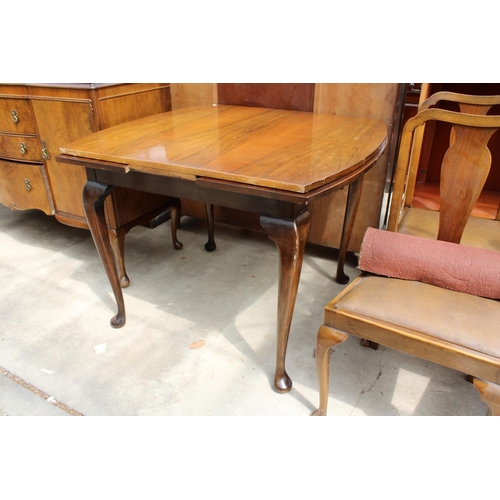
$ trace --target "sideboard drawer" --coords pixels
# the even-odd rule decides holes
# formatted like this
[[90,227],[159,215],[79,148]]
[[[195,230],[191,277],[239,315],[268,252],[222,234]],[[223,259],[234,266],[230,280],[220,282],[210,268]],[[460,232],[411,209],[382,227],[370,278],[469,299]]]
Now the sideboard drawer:
[[37,138],[32,136],[8,135],[0,134],[0,157],[29,161],[36,161],[43,162],[41,147],[39,146]]
[[39,209],[48,215],[53,214],[47,195],[43,173],[43,165],[27,164],[0,160],[0,203],[13,209]]
[[0,131],[5,132],[19,134],[30,134],[34,135],[37,133],[34,119],[29,100],[25,99],[7,98],[2,98],[0,101]]

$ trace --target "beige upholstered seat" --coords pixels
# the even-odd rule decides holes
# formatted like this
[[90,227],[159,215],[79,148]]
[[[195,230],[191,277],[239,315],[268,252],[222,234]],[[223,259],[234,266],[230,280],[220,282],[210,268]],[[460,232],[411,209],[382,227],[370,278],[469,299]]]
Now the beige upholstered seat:
[[[353,315],[368,317],[390,328],[397,328],[401,336],[421,334],[425,340],[431,336],[437,341],[453,343],[458,349],[471,350],[476,355],[480,353],[495,357],[500,364],[500,301],[489,299],[437,287],[425,283],[368,275],[357,280],[348,293],[339,297],[326,306],[327,312],[333,311],[336,315],[336,326],[340,327],[344,318],[347,326],[348,317]],[[500,371],[495,376],[495,381],[500,382]],[[411,297],[411,307],[408,307],[408,297]],[[387,346],[391,338],[384,339]]]
[[327,411],[329,358],[330,349],[345,340],[349,333],[406,353],[415,355],[450,368],[468,373],[474,377],[474,384],[479,391],[482,399],[489,407],[490,415],[500,415],[500,302],[437,287],[423,283],[382,277],[365,274],[357,278],[349,287],[326,306],[324,323],[318,333],[316,352],[318,371],[320,378],[320,404],[314,415],[325,415]]
[[[372,275],[364,273],[326,306],[324,322],[319,329],[316,346],[316,357],[320,391],[319,407],[314,415],[326,415],[329,387],[329,366],[331,349],[352,334],[373,343],[381,344],[472,375],[482,400],[487,404],[492,415],[500,415],[500,302],[427,284]],[[490,137],[500,126],[500,116],[484,116],[491,103],[500,103],[500,97],[454,96],[446,95],[451,100],[468,102],[467,114],[437,109],[424,109],[406,123],[403,131],[394,184],[394,191],[388,226],[390,230],[421,237],[495,250],[500,258],[500,220],[469,217],[482,189],[491,166],[491,157],[487,144]],[[441,172],[440,212],[411,208],[418,159],[418,148],[414,145],[425,124],[433,121],[442,121],[452,124],[450,146],[444,156]]]

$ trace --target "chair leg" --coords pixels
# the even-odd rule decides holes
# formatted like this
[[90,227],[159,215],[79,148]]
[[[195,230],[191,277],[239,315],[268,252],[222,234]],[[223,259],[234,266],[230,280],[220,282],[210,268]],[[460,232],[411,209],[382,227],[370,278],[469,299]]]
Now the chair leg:
[[477,390],[479,391],[481,400],[489,407],[489,416],[500,416],[500,385],[480,379],[474,378],[474,384]]
[[360,340],[360,344],[362,347],[371,348],[374,350],[377,350],[379,345],[378,343],[362,338]]
[[316,346],[316,362],[319,384],[319,408],[310,415],[315,416],[325,416],[327,411],[329,388],[329,364],[330,352],[333,347],[347,339],[348,334],[335,330],[323,324],[318,331]]

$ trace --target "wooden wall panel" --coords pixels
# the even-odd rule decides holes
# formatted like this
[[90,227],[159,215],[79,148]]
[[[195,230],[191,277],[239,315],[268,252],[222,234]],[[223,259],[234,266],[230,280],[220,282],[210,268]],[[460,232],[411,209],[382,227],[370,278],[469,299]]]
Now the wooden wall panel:
[[180,109],[188,107],[217,103],[217,85],[210,83],[171,83],[170,86],[172,110]]
[[[400,90],[400,84],[316,84],[314,112],[357,117],[366,117],[384,120],[387,125],[390,139],[394,123],[398,118],[398,98]],[[390,155],[391,144],[389,143],[384,154],[370,172],[366,175],[359,209],[349,248],[350,250],[359,251],[362,239],[367,227],[378,227]],[[340,238],[347,195],[347,189],[343,189],[317,201],[311,209],[312,217],[311,228],[308,241],[318,244],[338,248],[340,244]]]
[[223,104],[269,108],[312,112],[314,104],[314,93],[315,85],[312,83],[219,83],[217,86],[217,93],[218,103]]

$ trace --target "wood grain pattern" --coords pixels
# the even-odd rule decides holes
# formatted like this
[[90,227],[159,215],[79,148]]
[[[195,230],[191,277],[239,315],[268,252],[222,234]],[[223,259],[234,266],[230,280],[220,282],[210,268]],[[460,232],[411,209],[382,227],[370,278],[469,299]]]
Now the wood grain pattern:
[[60,150],[64,154],[129,164],[132,170],[143,171],[154,170],[157,174],[169,176],[182,175],[200,176],[303,193],[334,181],[357,169],[379,153],[386,145],[387,128],[380,120],[360,118],[352,119],[341,117],[290,111],[220,105],[186,109],[149,117],[96,133],[67,145]]
[[[0,131],[13,134],[34,135],[36,134],[36,126],[32,115],[30,103],[28,99],[21,99],[6,97],[8,98],[0,99]],[[12,112],[15,112],[18,118],[17,122],[13,120]]]
[[163,112],[170,109],[170,93],[167,86],[157,88],[157,85],[150,89],[131,90],[131,89],[109,97],[103,96],[99,93],[98,105],[100,109],[99,115],[101,118],[100,128],[108,128],[126,122]]
[[0,134],[0,149],[3,157],[17,160],[26,161],[38,162],[42,163],[41,147],[39,145],[38,139],[34,136],[25,136]]
[[9,207],[14,210],[22,210],[34,208],[38,209],[49,215],[53,214],[52,208],[46,194],[46,188],[43,169],[42,165],[4,161],[0,159],[0,203]]
[[170,86],[172,110],[176,110],[196,106],[217,104],[217,85],[212,83],[171,83]]
[[[459,243],[467,221],[477,201],[487,179],[491,164],[491,154],[486,145],[496,129],[473,129],[457,126],[453,128],[456,133],[456,141],[444,156],[441,172],[441,192],[440,221],[438,239]],[[457,189],[457,185],[467,187],[465,191]]]
[[315,84],[311,83],[217,83],[217,94],[218,104],[259,107],[300,111],[307,111],[312,112],[314,104],[314,94]]
[[85,173],[73,166],[56,162],[55,158],[59,151],[60,145],[91,133],[95,130],[92,118],[93,115],[91,101],[87,99],[83,100],[57,100],[37,99],[32,103],[38,126],[40,139],[45,141],[49,157],[46,161],[46,166],[51,187],[54,198],[56,211],[74,215],[81,218],[85,217],[80,194],[86,181]]
[[[293,83],[218,83],[216,101],[219,104],[238,105],[311,112],[313,109],[315,84]],[[224,207],[216,207],[216,216],[219,221],[257,230],[262,230],[257,214],[240,212]]]
[[[396,147],[395,134],[399,118],[398,100],[402,85],[393,83],[381,84],[315,83],[313,113],[331,114],[382,119],[391,133],[386,152],[365,179],[362,197],[352,237],[349,244],[349,250],[358,251],[365,231],[367,227],[378,227],[387,173],[392,171],[394,152]],[[312,218],[308,241],[312,243],[339,248],[343,214],[346,206],[347,195],[346,190],[334,192],[318,201],[310,208]],[[217,84],[183,84],[171,84],[172,102],[172,109],[180,109],[184,107],[218,103]],[[260,229],[259,219],[252,213],[237,212],[223,207],[215,207],[215,217],[216,221],[256,230]],[[183,200],[183,213],[203,219],[205,211],[203,206],[189,200]]]

